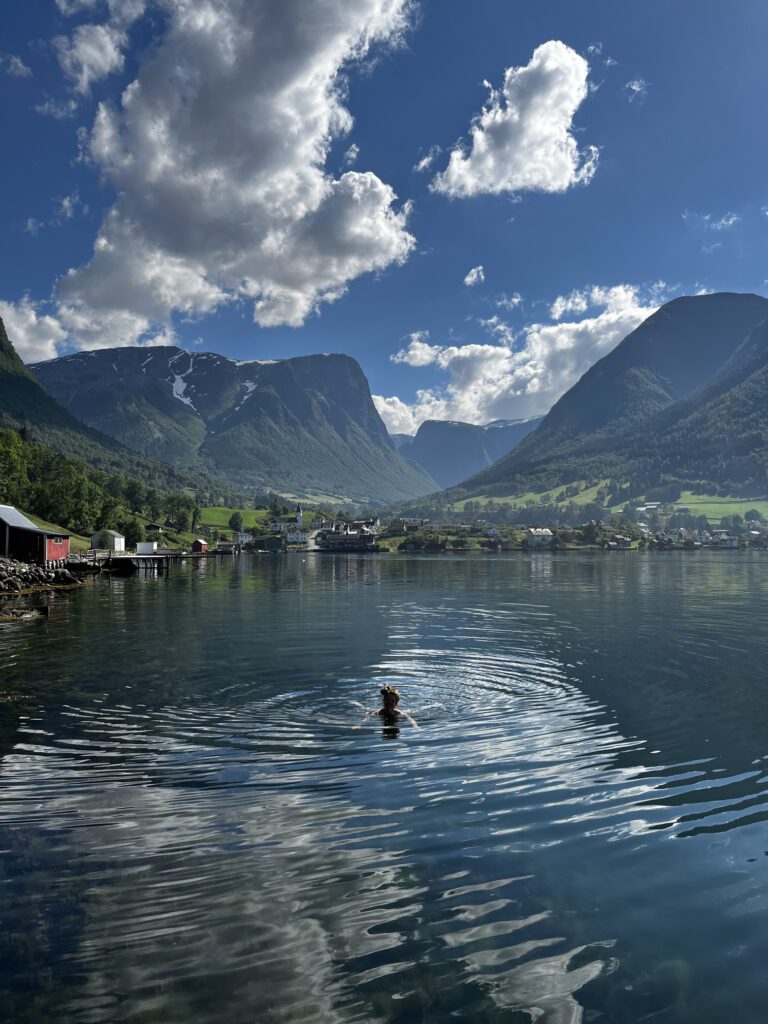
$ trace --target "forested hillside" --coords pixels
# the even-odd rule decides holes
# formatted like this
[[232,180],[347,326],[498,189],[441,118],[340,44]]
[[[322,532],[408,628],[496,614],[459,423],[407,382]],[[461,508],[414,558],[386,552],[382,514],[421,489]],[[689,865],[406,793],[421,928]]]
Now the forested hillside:
[[89,465],[114,474],[125,473],[154,487],[169,489],[179,488],[193,483],[190,475],[138,455],[113,439],[93,429],[73,416],[48,394],[18,356],[0,318],[0,428],[10,428],[22,431],[26,438],[39,443],[63,455],[78,457]]
[[757,296],[724,294],[679,299],[662,308],[595,366],[556,404],[538,429],[495,465],[464,482],[457,495],[507,495],[546,491],[581,481],[591,486],[605,480],[626,481],[637,494],[672,480],[700,488],[706,493],[762,494],[768,492],[765,455],[768,448],[768,395],[765,364],[768,350],[768,301]]

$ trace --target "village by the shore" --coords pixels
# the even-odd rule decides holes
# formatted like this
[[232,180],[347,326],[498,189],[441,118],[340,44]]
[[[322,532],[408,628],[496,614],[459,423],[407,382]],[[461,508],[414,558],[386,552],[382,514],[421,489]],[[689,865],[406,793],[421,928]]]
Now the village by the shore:
[[560,552],[588,549],[607,551],[739,550],[768,548],[768,522],[756,509],[741,516],[728,516],[716,528],[686,506],[657,503],[642,504],[619,515],[606,510],[606,519],[592,519],[576,526],[551,526],[493,523],[479,516],[465,522],[406,516],[354,518],[305,509],[299,502],[292,512],[284,508],[250,530],[213,531],[204,527],[190,545],[164,542],[164,530],[172,536],[173,523],[152,524],[154,537],[127,547],[125,536],[110,528],[95,531],[88,550],[73,551],[68,531],[36,526],[25,514],[12,506],[0,505],[0,598],[18,597],[37,592],[79,587],[85,577],[104,573],[125,575],[148,570],[161,572],[174,561],[239,555],[244,552],[272,556],[300,552],[343,554],[498,554],[511,551]]

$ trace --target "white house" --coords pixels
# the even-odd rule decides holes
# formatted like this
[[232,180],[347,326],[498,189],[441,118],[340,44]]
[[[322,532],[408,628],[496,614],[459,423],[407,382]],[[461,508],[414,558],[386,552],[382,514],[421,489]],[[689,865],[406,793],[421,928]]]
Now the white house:
[[139,555],[151,555],[157,552],[158,545],[156,541],[145,541],[137,543],[136,552]]
[[285,532],[285,539],[288,544],[297,545],[302,545],[307,543],[308,539],[308,532],[296,526],[291,528]]
[[115,552],[125,552],[125,536],[113,530],[102,529],[91,536],[90,546],[92,550],[107,550]]
[[551,530],[547,528],[528,528],[526,536],[526,544],[528,547],[537,548],[549,547],[552,543],[554,536]]

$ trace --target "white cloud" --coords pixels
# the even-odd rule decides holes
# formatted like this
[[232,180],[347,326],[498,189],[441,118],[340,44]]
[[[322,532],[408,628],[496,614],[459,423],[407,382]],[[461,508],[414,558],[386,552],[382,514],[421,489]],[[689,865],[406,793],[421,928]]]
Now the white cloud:
[[40,313],[39,309],[28,297],[24,297],[19,303],[0,301],[0,317],[3,321],[9,338],[20,356],[25,362],[40,361],[55,357],[57,353],[56,345],[66,340],[66,331],[54,317]]
[[431,189],[452,197],[467,197],[481,194],[518,193],[524,191],[563,192],[571,187],[590,182],[597,168],[598,150],[593,145],[581,152],[572,133],[573,117],[586,96],[589,66],[585,59],[562,42],[550,41],[536,48],[527,66],[507,68],[501,90],[490,89],[489,100],[470,128],[471,144],[458,146],[452,150],[447,168],[433,179]]
[[65,120],[73,118],[77,112],[78,107],[77,103],[74,99],[56,100],[50,98],[35,106],[35,111],[44,116],[49,116],[57,120]]
[[[345,69],[368,55],[375,44],[395,45],[408,27],[412,0],[281,0],[280,4],[239,0],[155,0],[166,12],[166,29],[115,106],[100,103],[86,151],[119,196],[99,232],[90,264],[65,274],[56,291],[71,323],[78,323],[85,344],[93,336],[85,322],[120,319],[137,326],[166,323],[174,311],[197,316],[237,297],[253,299],[255,320],[263,325],[299,325],[324,303],[337,300],[356,277],[404,262],[416,242],[406,228],[410,205],[397,206],[395,192],[372,172],[347,171],[336,180],[324,169],[332,143],[351,129],[353,120],[345,104]],[[87,86],[80,74],[77,88]]]
[[60,37],[55,41],[59,62],[65,74],[69,77],[77,91],[87,95],[93,82],[101,80],[116,71],[122,70],[124,63],[123,48],[126,42],[125,35],[111,26],[89,24],[78,26],[72,38]]
[[345,166],[350,167],[356,163],[358,159],[360,150],[358,145],[353,143],[346,151],[343,159]]
[[516,334],[512,327],[498,316],[495,314],[490,317],[479,321],[481,325],[489,334],[505,344],[511,346],[515,340]]
[[496,297],[495,302],[496,307],[507,311],[511,311],[519,307],[522,303],[522,296],[516,292],[511,293],[502,293]]
[[425,155],[419,159],[413,167],[413,171],[417,173],[423,173],[430,169],[435,159],[439,156],[442,151],[440,146],[435,145],[431,147]]
[[56,216],[56,222],[61,223],[65,221],[70,220],[74,217],[78,210],[83,205],[77,190],[59,200],[57,205]]
[[[720,217],[716,217],[710,213],[700,214],[686,210],[682,214],[682,220],[701,232],[713,231],[719,233],[730,230],[736,226],[741,220],[740,216],[732,211],[727,212]],[[720,242],[702,244],[702,252],[711,253],[721,246]]]
[[37,235],[43,228],[52,227],[60,227],[68,221],[73,219],[79,211],[86,213],[88,209],[87,205],[82,202],[78,189],[56,201],[54,213],[51,219],[47,221],[42,221],[34,217],[28,217],[23,230],[28,234]]
[[624,91],[627,98],[630,102],[639,101],[643,100],[647,93],[651,84],[642,78],[638,77],[627,82],[624,87]]
[[485,279],[484,267],[481,265],[471,268],[464,278],[463,280],[463,284],[468,287],[473,287],[478,284],[483,283]]
[[86,10],[92,10],[100,5],[101,0],[55,0],[56,5],[61,14],[65,16],[71,16]]
[[712,230],[718,231],[727,230],[734,226],[740,221],[740,217],[736,213],[730,212],[720,218],[712,220],[709,226]]
[[9,54],[0,57],[0,67],[4,67],[5,73],[13,77],[22,78],[28,78],[32,76],[32,70],[25,64],[21,58],[16,55]]
[[[419,391],[414,402],[408,403],[395,396],[373,396],[378,409],[390,432],[413,433],[424,419],[433,418],[482,423],[501,418],[521,418],[544,414],[585,372],[657,309],[665,290],[662,282],[641,293],[639,288],[624,284],[611,287],[593,287],[572,293],[551,305],[560,318],[548,323],[531,323],[516,335],[497,317],[483,323],[500,341],[483,344],[441,345],[431,344],[424,332],[410,337],[409,344],[392,357],[394,362],[416,367],[434,366],[448,377],[443,386]],[[581,312],[581,320],[562,320],[567,312]]]
[[589,308],[590,302],[590,296],[588,291],[574,290],[566,296],[558,296],[550,306],[550,315],[553,320],[559,320],[569,313],[583,313]]
[[[106,23],[88,23],[77,26],[71,36],[60,36],[53,41],[60,65],[76,91],[87,96],[93,84],[124,68],[124,51],[128,44],[128,30],[144,13],[147,0],[108,0],[109,18]],[[61,3],[57,1],[59,8],[66,16],[96,6],[86,0]]]

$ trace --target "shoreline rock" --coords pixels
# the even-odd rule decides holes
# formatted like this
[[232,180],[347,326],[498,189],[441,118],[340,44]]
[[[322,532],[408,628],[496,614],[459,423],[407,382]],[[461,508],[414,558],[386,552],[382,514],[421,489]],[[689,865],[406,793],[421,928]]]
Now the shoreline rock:
[[0,557],[0,599],[16,597],[31,593],[65,589],[76,589],[83,585],[67,568],[51,569]]

